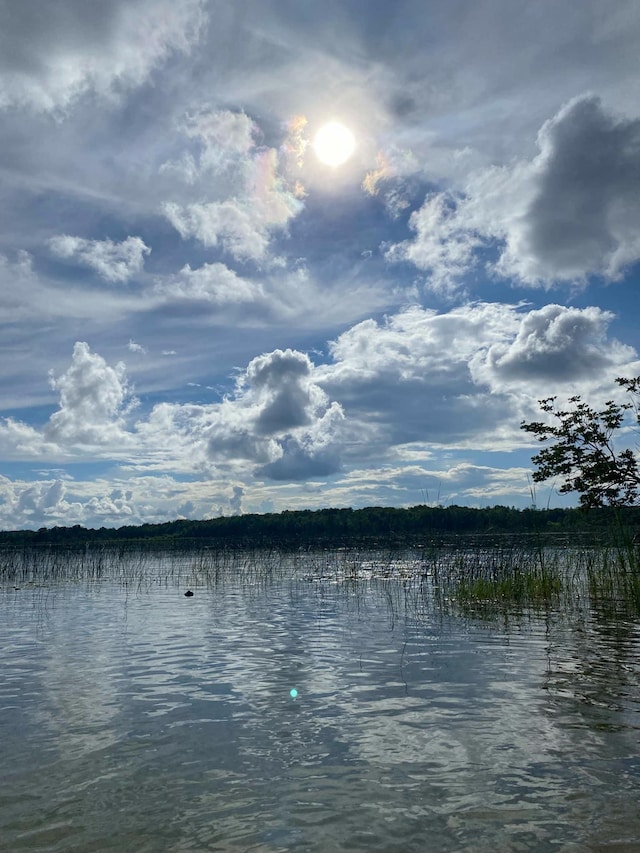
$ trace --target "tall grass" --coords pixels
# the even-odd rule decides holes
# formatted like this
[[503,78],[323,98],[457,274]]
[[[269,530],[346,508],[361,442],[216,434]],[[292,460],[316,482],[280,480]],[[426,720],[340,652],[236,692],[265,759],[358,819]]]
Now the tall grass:
[[480,544],[435,543],[403,549],[392,548],[367,551],[345,548],[292,552],[275,548],[250,550],[200,547],[197,551],[99,546],[68,548],[54,546],[7,548],[0,550],[0,587],[45,586],[61,582],[116,583],[142,591],[161,586],[213,590],[231,582],[256,591],[275,583],[315,584],[322,595],[331,587],[341,588],[362,602],[362,590],[375,585],[398,610],[420,614],[457,610],[466,615],[517,609],[591,607],[603,614],[640,616],[640,547],[630,536],[620,537],[613,544],[548,547],[533,537],[530,541],[500,539]]
[[431,568],[434,596],[438,603],[451,609],[452,605],[467,612],[477,609],[519,608],[553,604],[558,601],[564,588],[565,574],[562,558],[537,547],[535,543],[532,548],[519,545],[500,545],[485,549],[476,549],[454,552],[444,559],[438,555],[433,558]]
[[640,615],[640,550],[636,544],[629,542],[599,549],[592,555],[586,566],[586,574],[589,598],[594,609],[604,614],[631,617]]

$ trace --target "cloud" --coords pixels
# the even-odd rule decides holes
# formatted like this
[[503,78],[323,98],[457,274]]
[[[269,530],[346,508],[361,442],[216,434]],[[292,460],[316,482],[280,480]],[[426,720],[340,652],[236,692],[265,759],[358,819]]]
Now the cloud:
[[430,274],[429,287],[437,291],[445,292],[456,289],[458,280],[474,262],[474,252],[481,244],[477,234],[472,230],[465,226],[456,206],[458,202],[447,193],[437,193],[428,197],[420,209],[412,213],[409,219],[409,228],[415,232],[415,238],[396,244],[386,251],[386,258],[391,261],[407,261]]
[[88,3],[83,0],[61,0],[55,3],[42,3],[38,0],[21,0],[19,10],[3,16],[3,25],[0,31],[0,108],[10,106],[27,106],[37,110],[65,109],[83,93],[92,90],[103,96],[115,97],[124,89],[142,84],[153,70],[175,51],[188,51],[198,38],[204,22],[202,0],[113,0],[101,3]]
[[461,365],[466,366],[470,357],[480,348],[494,341],[501,341],[515,332],[518,324],[518,315],[514,306],[489,303],[477,303],[442,312],[415,306],[389,315],[381,322],[369,319],[353,326],[329,344],[334,364],[319,370],[336,381],[345,382],[375,379],[383,375],[393,376],[393,381],[419,380],[428,384],[439,376],[452,385]]
[[207,432],[209,458],[214,461],[227,454],[247,459],[263,466],[258,473],[271,479],[298,480],[335,472],[340,466],[339,449],[344,414],[338,402],[330,402],[326,394],[313,379],[313,364],[306,354],[289,349],[276,351],[254,358],[238,380],[235,399],[223,402],[212,414],[212,423]]
[[170,303],[174,309],[186,312],[194,310],[193,304],[197,303],[199,318],[212,317],[217,326],[226,328],[267,328],[272,324],[299,329],[322,329],[335,322],[344,323],[362,316],[363,312],[386,307],[397,298],[398,292],[384,286],[385,282],[358,278],[340,279],[329,283],[311,276],[303,264],[292,270],[283,269],[276,264],[268,271],[237,272],[224,263],[213,262],[194,268],[187,264],[178,272],[154,277],[154,285],[147,295],[157,297],[156,303]]
[[232,490],[232,496],[229,500],[229,504],[232,515],[241,515],[243,511],[242,508],[242,499],[244,494],[244,490],[241,486],[235,485]]
[[[87,468],[87,482],[70,483],[54,517],[109,523],[233,511],[237,486],[245,509],[412,499],[400,484],[411,482],[415,501],[425,472],[458,470],[461,495],[481,486],[482,450],[513,449],[519,470],[530,458],[518,421],[537,412],[536,397],[579,393],[598,402],[614,375],[637,363],[634,351],[612,338],[637,344],[633,300],[640,264],[638,198],[638,50],[640,18],[637,0],[559,4],[553,0],[488,0],[484,3],[416,2],[359,4],[194,0],[0,0],[0,71],[0,307],[3,341],[0,447],[11,471],[27,460],[45,485],[23,499],[31,524],[44,519],[50,483]],[[351,127],[359,144],[341,169],[326,169],[309,146],[320,126],[334,118]],[[582,292],[575,302],[545,298],[544,288],[568,283],[572,293],[623,277],[623,285],[599,291],[616,320]],[[531,305],[486,305],[504,299],[505,283],[535,287]],[[70,359],[70,347],[79,337],[92,347]],[[131,411],[133,378],[141,403]],[[28,484],[15,485],[15,506]],[[55,364],[54,391],[45,381]]]
[[589,94],[572,100],[541,127],[537,139],[538,154],[530,160],[521,160],[507,166],[495,166],[475,172],[466,181],[459,195],[446,191],[429,195],[420,209],[412,214],[409,223],[416,237],[391,246],[386,255],[391,260],[405,260],[430,273],[433,287],[452,286],[477,262],[477,250],[491,241],[497,242],[499,257],[493,268],[496,273],[529,286],[550,286],[562,282],[581,283],[594,274],[612,282],[621,278],[628,267],[640,258],[640,120],[615,116],[606,111],[598,97]]
[[222,157],[221,152],[228,154],[247,155],[255,145],[254,137],[257,132],[256,126],[251,118],[243,112],[234,112],[227,109],[215,112],[201,111],[188,117],[183,129],[187,135],[202,140],[206,147],[202,156],[207,165],[212,164],[216,166]]
[[83,512],[89,516],[92,520],[98,520],[114,522],[121,524],[127,523],[134,514],[134,510],[131,505],[132,493],[130,490],[125,492],[119,489],[114,489],[108,495],[91,497],[83,507]]
[[160,166],[160,173],[174,174],[192,185],[206,175],[219,177],[228,171],[236,171],[236,177],[242,178],[242,173],[250,162],[258,129],[253,120],[244,113],[227,110],[214,111],[203,109],[188,116],[179,126],[179,130],[188,138],[196,141],[198,147],[193,152],[187,151],[176,161],[168,161]]
[[184,240],[193,237],[207,247],[216,247],[219,243],[233,257],[238,260],[261,260],[265,256],[268,244],[268,234],[262,224],[246,206],[234,199],[222,202],[196,203],[183,206],[168,202],[163,205],[164,214]]
[[208,472],[208,476],[258,476],[281,481],[304,479],[337,471],[341,463],[341,449],[345,436],[345,415],[338,401],[331,401],[315,380],[313,364],[306,354],[293,350],[277,350],[254,358],[237,378],[234,392],[218,403],[191,405],[163,403],[155,405],[147,418],[137,421],[134,435],[136,452],[128,451],[137,469],[175,470]]
[[226,401],[210,411],[208,419],[209,423],[203,432],[206,445],[206,459],[219,466],[237,463],[265,464],[276,460],[283,452],[276,438],[257,433],[252,426],[255,415],[242,401]]
[[152,251],[139,237],[129,237],[119,243],[108,240],[90,240],[68,235],[60,235],[49,240],[49,246],[52,252],[60,258],[67,259],[95,270],[104,280],[117,283],[126,282],[137,273],[141,272],[144,266],[144,257]]
[[636,354],[634,349],[607,337],[608,326],[614,318],[613,314],[596,307],[581,309],[549,304],[540,309],[528,312],[521,320],[517,334],[513,340],[491,344],[486,351],[477,354],[470,362],[471,373],[475,380],[503,389],[506,384],[534,382],[537,387],[550,383],[576,382],[620,370],[621,366],[634,360]]
[[482,442],[507,415],[490,403],[484,390],[475,385],[468,368],[469,361],[478,350],[515,333],[516,320],[512,311],[497,305],[483,304],[456,309],[442,315],[416,306],[385,318],[384,322],[363,321],[342,334],[329,345],[333,363],[318,367],[317,382],[333,397],[341,402],[357,439],[349,449],[357,459],[364,451],[383,459],[392,447],[415,441],[452,446],[472,439]]
[[46,483],[40,482],[25,489],[20,493],[17,503],[16,508],[19,513],[26,514],[30,514],[40,511],[46,513],[55,510],[63,498],[65,487],[63,482],[59,480],[51,483]]
[[[364,192],[371,196],[379,196],[383,199],[386,211],[392,219],[398,220],[410,206],[412,193],[412,182],[419,171],[418,162],[412,152],[389,146],[387,150],[379,152],[376,157],[376,167],[367,171],[361,185]],[[409,224],[417,230],[423,226],[415,219]]]
[[[41,431],[13,419],[0,422],[0,445],[8,458],[39,458],[47,442],[49,455],[64,459],[111,458],[132,475],[153,472],[205,477],[212,482],[293,483],[333,479],[345,468],[393,465],[401,458],[424,460],[437,449],[513,450],[522,446],[520,419],[532,416],[541,391],[610,393],[610,380],[618,374],[634,375],[640,368],[636,352],[608,335],[613,315],[595,307],[579,309],[553,305],[531,311],[522,306],[479,302],[440,313],[415,306],[379,321],[368,319],[346,330],[329,344],[329,358],[319,365],[298,349],[279,349],[254,357],[237,376],[233,391],[218,402],[193,404],[159,403],[133,420],[134,399],[122,364],[111,366],[82,341],[75,344],[70,368],[51,382],[60,395],[59,406]],[[109,491],[102,491],[86,510],[93,518],[142,513],[126,499],[119,504]]]
[[327,395],[313,379],[313,366],[307,355],[290,350],[277,350],[269,354],[256,358],[249,364],[241,385],[256,407],[254,422],[254,433],[268,437],[278,437],[278,456],[263,467],[259,473],[269,478],[279,480],[302,480],[330,475],[340,469],[340,445],[343,437],[344,411],[337,401],[330,403]]
[[37,277],[33,268],[33,259],[31,254],[24,250],[20,250],[14,260],[0,253],[0,303],[5,321],[10,319],[15,320],[33,319],[34,313],[34,302],[36,306],[45,298],[44,289],[38,287]]
[[178,274],[157,282],[153,291],[167,299],[209,302],[219,306],[266,301],[264,289],[260,283],[254,283],[241,277],[222,263],[204,264],[195,270],[187,263]]
[[25,423],[12,418],[1,418],[0,423],[0,451],[5,459],[26,459],[37,458],[54,453],[56,449],[54,445],[45,441],[41,433],[33,427]]
[[136,402],[127,383],[124,364],[120,363],[111,368],[99,354],[92,353],[87,343],[78,341],[74,346],[71,366],[59,378],[51,374],[50,382],[53,389],[60,392],[60,407],[50,418],[43,433],[48,440],[63,446],[85,445],[92,446],[128,444],[128,436],[125,427],[125,416]]
[[326,405],[326,396],[317,385],[310,381],[312,365],[307,355],[289,349],[285,351],[279,350],[253,359],[248,366],[241,387],[246,388],[247,396],[255,398],[260,411],[255,423],[258,432],[265,435],[281,432],[309,424],[318,408]]
[[258,473],[272,480],[289,482],[330,477],[341,469],[343,445],[348,433],[345,427],[345,415],[342,406],[334,401],[319,418],[315,420],[306,428],[286,436],[281,443],[282,455],[260,469]]
[[[105,479],[85,480],[43,478],[34,482],[16,481],[0,475],[0,524],[5,529],[50,527],[56,525],[70,526],[76,524],[93,527],[173,520],[176,516],[176,507],[188,505],[191,498],[192,517],[203,517],[212,498],[216,496],[228,503],[228,488],[226,484],[214,485],[205,481],[189,483],[179,482],[168,476],[115,477],[110,481]],[[235,490],[231,502],[238,499]]]
[[364,321],[347,330],[329,345],[333,362],[316,368],[315,381],[345,408],[352,435],[360,433],[360,440],[348,449],[357,458],[366,448],[384,458],[391,448],[417,441],[430,446],[505,448],[521,445],[518,426],[523,406],[532,404],[541,389],[599,390],[616,375],[637,368],[636,351],[607,336],[612,315],[597,308],[579,309],[550,306],[540,311],[526,311],[520,306],[480,303],[439,313],[414,307],[387,317],[384,322]]
[[62,480],[43,480],[27,483],[13,481],[6,477],[0,475],[0,523],[5,528],[37,528],[44,525],[72,525],[82,520],[82,511],[79,503],[67,501],[66,486]]
[[[13,385],[14,393],[18,393],[25,405],[37,383],[37,378],[49,366],[53,358],[58,358],[61,347],[66,349],[77,334],[79,327],[85,330],[84,335],[98,336],[112,324],[117,324],[119,330],[125,329],[123,335],[135,337],[140,333],[136,317],[157,305],[157,300],[149,299],[149,292],[140,287],[97,287],[92,274],[76,274],[67,279],[69,270],[61,269],[51,270],[51,259],[47,255],[43,258],[36,248],[33,255],[23,250],[13,253],[7,258],[0,253],[0,313],[4,321],[12,324],[15,340],[20,341],[19,351],[30,354],[19,363],[5,360],[4,370],[0,367],[0,375],[13,373],[16,378]],[[47,347],[33,347],[33,339],[36,334],[46,335]],[[28,381],[19,378],[26,369],[32,374]],[[113,262],[102,257],[105,264]]]
[[621,278],[627,266],[640,258],[640,120],[613,116],[606,111],[597,97],[587,96],[573,100],[543,126],[538,136],[539,155],[527,166],[512,172],[511,181],[520,186],[527,203],[520,216],[511,218],[507,209],[503,214],[506,245],[496,269],[503,275],[515,277],[527,284],[549,284],[555,281],[580,281],[591,275],[599,275],[609,280]]
[[287,122],[286,135],[282,148],[288,160],[292,162],[299,169],[303,168],[306,151],[310,143],[306,130],[308,123],[307,117],[303,115],[296,115]]
[[236,260],[260,262],[265,259],[273,233],[284,229],[291,218],[299,214],[303,207],[295,186],[290,187],[280,171],[279,155],[275,148],[255,148],[254,139],[257,129],[253,121],[243,113],[222,111],[210,113],[203,112],[189,119],[182,130],[200,143],[200,150],[195,155],[188,151],[179,161],[165,163],[160,170],[181,175],[188,185],[197,185],[197,199],[183,203],[172,200],[165,201],[162,206],[163,213],[183,239],[194,238],[209,248],[220,247]]

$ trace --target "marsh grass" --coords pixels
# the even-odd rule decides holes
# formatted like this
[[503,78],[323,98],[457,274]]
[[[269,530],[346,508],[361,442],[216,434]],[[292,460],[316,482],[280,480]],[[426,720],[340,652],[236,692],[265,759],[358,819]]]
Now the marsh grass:
[[501,545],[493,548],[467,550],[450,555],[449,559],[435,561],[432,569],[434,596],[439,603],[449,609],[455,608],[466,614],[479,610],[485,611],[520,608],[535,608],[558,604],[566,586],[566,569],[561,555],[538,547],[524,548],[519,545],[513,546]]
[[632,541],[596,550],[586,562],[586,567],[583,574],[586,578],[589,599],[594,610],[606,615],[633,617],[640,615],[640,548]]
[[558,599],[563,588],[562,578],[558,572],[528,568],[501,572],[490,577],[469,580],[463,579],[459,584],[457,590],[457,598],[459,602],[467,604],[473,602],[508,602],[522,605],[550,603]]
[[633,618],[640,616],[640,550],[634,542],[628,542],[596,546],[546,550],[499,552],[471,555],[471,559],[458,558],[458,563],[453,572],[446,573],[446,586],[451,597],[466,614],[473,610],[490,610],[558,608],[566,612],[586,607],[602,618],[613,619],[618,617]]
[[110,582],[140,593],[157,588],[221,590],[228,583],[256,593],[274,584],[314,584],[319,596],[344,593],[362,613],[368,589],[387,597],[395,616],[402,612],[422,618],[456,610],[466,615],[553,607],[565,610],[587,606],[612,619],[621,613],[628,617],[640,616],[640,546],[622,531],[613,544],[549,547],[533,537],[530,541],[500,539],[476,544],[454,543],[364,551],[342,547],[322,550],[238,549],[203,547],[196,549],[89,546],[70,548],[52,546],[9,548],[0,551],[0,586],[17,589],[29,586],[49,586],[62,581],[95,585]]

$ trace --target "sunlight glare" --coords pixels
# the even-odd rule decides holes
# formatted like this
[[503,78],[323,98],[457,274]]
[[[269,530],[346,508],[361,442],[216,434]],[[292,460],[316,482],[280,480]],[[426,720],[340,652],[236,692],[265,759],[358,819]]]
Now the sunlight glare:
[[317,157],[323,163],[330,166],[338,166],[346,162],[353,153],[356,145],[353,133],[344,125],[336,121],[332,121],[320,127],[314,139],[313,147]]

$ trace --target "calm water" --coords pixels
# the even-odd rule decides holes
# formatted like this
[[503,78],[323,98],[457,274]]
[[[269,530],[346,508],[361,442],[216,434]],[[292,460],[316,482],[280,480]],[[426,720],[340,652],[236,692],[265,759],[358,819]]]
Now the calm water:
[[[586,608],[569,613],[515,614],[481,619],[437,606],[416,581],[368,577],[356,582],[306,572],[303,564],[268,576],[252,569],[205,582],[185,564],[178,573],[161,560],[125,584],[122,575],[92,581],[63,579],[0,589],[0,850],[5,851],[150,851],[390,851],[640,851],[640,628],[633,620],[604,620]],[[188,584],[196,590],[192,599],[182,595]]]

